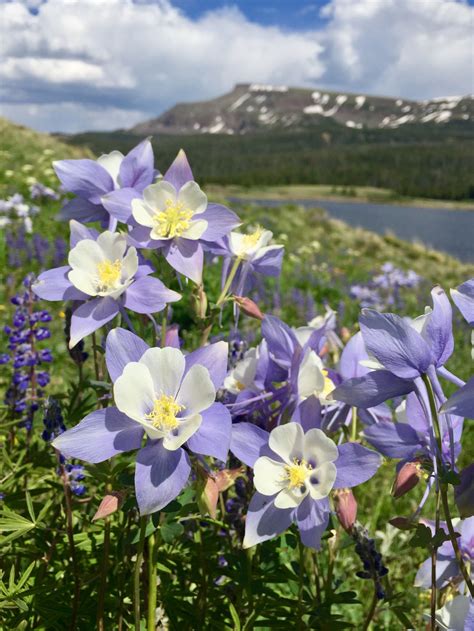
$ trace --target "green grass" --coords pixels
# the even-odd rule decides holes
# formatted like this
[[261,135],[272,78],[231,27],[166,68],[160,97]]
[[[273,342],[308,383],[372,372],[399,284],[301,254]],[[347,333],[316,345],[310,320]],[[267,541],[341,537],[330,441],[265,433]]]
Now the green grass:
[[259,186],[246,187],[235,185],[216,185],[210,184],[205,187],[206,193],[210,196],[220,196],[226,199],[231,198],[238,198],[244,200],[263,200],[267,199],[293,202],[301,200],[328,200],[365,202],[381,204],[393,204],[407,206],[449,209],[457,209],[474,210],[474,203],[467,201],[454,202],[450,200],[410,197],[403,196],[390,189],[362,186],[311,185]]
[[[388,236],[382,237],[329,218],[322,210],[286,205],[274,209],[244,205],[236,209],[246,224],[260,224],[274,231],[274,241],[285,245],[286,253],[280,283],[269,283],[260,306],[294,326],[306,324],[306,315],[294,300],[295,288],[315,301],[320,312],[326,303],[336,309],[343,306],[339,326],[356,332],[359,307],[348,295],[351,284],[368,282],[388,260],[404,270],[413,269],[425,279],[416,291],[401,290],[402,313],[413,316],[421,313],[430,300],[430,288],[437,283],[448,289],[474,276],[474,265],[466,264],[446,255]],[[284,598],[296,599],[297,585],[295,537],[291,533],[276,542],[265,544],[251,557],[217,536],[219,525],[211,525],[205,530],[193,531],[192,539],[182,538],[160,544],[159,596],[178,617],[178,625],[196,628],[195,587],[205,563],[209,574],[208,608],[206,628],[231,628],[227,591],[212,582],[220,573],[230,577],[230,590],[240,616],[246,615],[249,562],[254,564],[253,590],[255,602],[270,602],[267,616],[278,616],[279,601],[284,611]],[[398,603],[417,629],[423,628],[422,613],[428,606],[427,594],[412,587],[415,571],[428,552],[408,546],[409,534],[393,529],[387,522],[394,515],[409,515],[422,495],[422,484],[397,502],[389,495],[396,463],[386,461],[373,479],[355,491],[359,507],[359,518],[376,538],[390,571],[389,578]],[[39,528],[12,544],[5,544],[2,568],[8,572],[14,564],[20,574],[33,559],[38,594],[26,602],[39,614],[34,629],[62,629],[66,623],[72,590],[70,571],[61,559],[68,559],[67,544],[58,501],[47,515],[45,532]],[[104,491],[105,481],[112,476],[117,485],[130,486],[130,468],[126,468],[126,457],[110,466],[89,467],[88,496],[83,504],[75,500],[74,511],[83,578],[82,619],[84,629],[94,626],[99,562],[103,545],[103,525],[90,522]],[[8,166],[14,175],[0,175],[3,194],[27,190],[27,176],[55,186],[54,178],[49,171],[49,160],[88,155],[31,131],[6,125],[6,149],[0,167]],[[20,471],[12,478],[9,463],[3,462],[7,491],[6,505],[27,518],[24,500],[25,475],[39,509],[49,498],[60,497],[53,455],[38,437],[42,418],[38,415],[35,437],[28,449],[33,466],[21,468],[26,449],[22,436],[7,452]],[[340,535],[334,578],[343,581],[343,589],[357,591],[361,605],[334,605],[332,610],[340,613],[359,630],[371,596],[371,586],[354,575],[361,566],[346,535]],[[50,303],[45,305],[53,314],[51,346],[55,355],[49,392],[63,398],[77,375],[64,346],[62,304]],[[114,545],[129,542],[133,535],[124,535],[126,511],[135,505],[131,495],[123,511],[111,518],[113,566],[109,568],[110,591],[107,595],[108,626],[114,629],[116,605],[114,567],[123,563],[128,577],[131,569]],[[465,379],[472,373],[468,326],[455,314],[456,352],[447,367]],[[175,304],[175,319],[183,324],[181,332],[187,351],[195,347],[197,338],[190,300]],[[46,202],[34,224],[39,234],[67,236],[67,226],[53,220],[58,204]],[[391,630],[404,628],[396,616],[386,606],[379,614],[374,630]],[[215,299],[219,290],[219,269],[213,264],[206,269],[205,285],[210,300]],[[473,425],[465,430],[460,466],[473,460]],[[8,628],[20,629],[22,613],[13,603],[8,612]],[[2,269],[18,283],[24,274],[39,267],[26,263],[23,269]],[[246,335],[258,334],[258,323],[243,317],[241,322]],[[49,566],[42,562],[46,542],[58,547]],[[214,562],[223,547],[229,566],[221,571]],[[327,545],[318,556],[321,572],[328,571]],[[11,307],[4,302],[0,315],[3,323],[9,322]],[[209,189],[217,201],[232,189]],[[71,426],[82,416],[79,408],[65,420]],[[86,378],[94,378],[91,359],[85,366]],[[13,293],[15,281],[7,284],[4,299]],[[0,387],[5,387],[9,377],[5,369],[0,378]],[[292,196],[296,189],[279,188],[279,192]],[[224,333],[232,318],[227,311],[224,320]],[[429,503],[424,514],[431,518],[433,508]],[[164,517],[176,526],[176,516]],[[86,350],[92,352],[90,339],[86,340]],[[282,298],[275,305],[277,288]],[[34,168],[25,171],[22,167],[29,164]],[[149,336],[149,327],[142,329]]]

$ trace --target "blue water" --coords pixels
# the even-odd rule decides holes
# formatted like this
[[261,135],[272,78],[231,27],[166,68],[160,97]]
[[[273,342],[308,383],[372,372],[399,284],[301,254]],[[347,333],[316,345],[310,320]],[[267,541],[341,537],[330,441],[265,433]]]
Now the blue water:
[[264,200],[260,199],[246,200],[234,198],[229,201],[248,203],[254,203],[267,206],[277,206],[285,204],[295,204],[307,207],[317,207],[325,209],[330,216],[344,221],[350,225],[367,229],[383,235],[388,231],[405,240],[411,241],[415,240],[421,242],[427,246],[450,254],[465,262],[474,262],[474,211],[418,207],[343,201],[309,200]]

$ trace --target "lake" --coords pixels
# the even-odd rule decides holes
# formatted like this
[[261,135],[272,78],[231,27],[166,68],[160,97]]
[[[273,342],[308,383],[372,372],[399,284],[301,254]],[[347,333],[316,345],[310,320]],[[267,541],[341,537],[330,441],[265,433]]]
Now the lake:
[[474,210],[457,210],[369,203],[348,201],[308,200],[274,200],[229,198],[229,201],[244,203],[253,203],[272,207],[287,204],[295,204],[307,207],[319,207],[325,209],[330,216],[344,221],[350,225],[367,229],[383,235],[389,230],[400,238],[410,241],[417,240],[429,247],[445,252],[466,262],[474,262]]

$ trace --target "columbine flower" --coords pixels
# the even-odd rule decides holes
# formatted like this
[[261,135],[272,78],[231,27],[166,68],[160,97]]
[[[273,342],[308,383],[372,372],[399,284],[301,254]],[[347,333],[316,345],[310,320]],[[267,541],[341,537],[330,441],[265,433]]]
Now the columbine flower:
[[443,369],[444,364],[452,354],[454,344],[452,330],[452,312],[450,304],[445,292],[439,287],[432,289],[433,309],[427,309],[426,313],[415,320],[410,321],[393,314],[383,314],[367,309],[362,310],[360,321],[361,330],[367,352],[375,360],[370,363],[372,371],[361,377],[348,380],[332,392],[335,399],[358,407],[367,408],[373,407],[396,396],[408,394],[416,388],[415,380],[424,375]]
[[345,443],[337,447],[320,429],[312,429],[305,433],[299,424],[291,422],[273,429],[270,434],[249,423],[240,423],[232,427],[231,451],[243,462],[254,469],[254,484],[257,492],[251,500],[247,514],[244,547],[250,547],[280,534],[294,522],[298,525],[302,542],[309,547],[319,549],[321,537],[327,525],[330,512],[328,496],[332,489],[351,487],[366,481],[373,476],[380,465],[380,456],[356,443]]
[[199,284],[202,279],[203,257],[203,246],[222,237],[239,224],[238,217],[226,207],[216,204],[208,204],[207,197],[195,181],[185,153],[181,150],[161,181],[145,188],[142,199],[135,199],[130,203],[135,224],[130,235],[141,247],[160,248],[169,264],[178,272]]
[[[411,393],[401,405],[396,409],[397,423],[383,419],[364,429],[363,434],[367,441],[385,456],[402,460],[401,466],[405,463],[420,459],[424,461],[432,459],[436,454],[433,448],[432,431],[430,420],[415,394]],[[440,414],[439,419],[441,435],[442,452],[439,456],[453,468],[461,447],[460,443],[463,425],[463,418],[452,415]]]
[[60,217],[64,219],[74,219],[86,222],[99,221],[106,224],[113,218],[112,229],[117,220],[126,221],[130,214],[130,202],[135,197],[139,197],[145,187],[152,183],[155,176],[153,150],[149,140],[144,140],[125,156],[117,150],[101,156],[96,161],[88,159],[55,161],[53,165],[64,191],[74,193],[77,197],[67,202],[61,211]]
[[[185,486],[190,472],[190,459],[183,446],[194,452],[226,460],[230,441],[231,417],[224,405],[215,401],[216,392],[223,382],[227,367],[227,344],[220,342],[201,348],[186,356],[176,348],[149,348],[142,339],[121,328],[109,332],[106,344],[106,363],[114,385],[115,406],[93,412],[75,427],[58,436],[52,444],[64,455],[94,463],[101,462],[118,453],[138,449],[135,476],[136,495],[141,514],[149,514],[161,509],[176,497]],[[142,439],[147,436],[147,444],[141,449]]]
[[247,234],[232,232],[217,243],[212,249],[214,253],[225,256],[222,271],[222,286],[224,286],[231,269],[232,260],[237,259],[240,263],[239,267],[234,273],[230,287],[231,292],[240,295],[245,295],[251,290],[253,281],[252,275],[256,273],[266,276],[278,277],[281,272],[281,268],[284,251],[284,245],[268,245],[273,237],[273,232],[258,227],[252,232]]
[[127,239],[125,235],[108,231],[101,234],[94,230],[86,228],[77,222],[71,220],[71,242],[72,248],[69,254],[69,265],[52,269],[40,275],[33,288],[34,292],[41,298],[48,300],[69,300],[86,301],[75,309],[72,315],[69,344],[71,349],[86,336],[114,318],[124,308],[144,314],[159,312],[169,303],[181,299],[179,294],[166,288],[160,280],[149,276],[153,270],[147,265],[140,265],[135,247],[127,247]]
[[[460,593],[463,593],[465,585],[455,554],[451,541],[446,541],[437,549],[436,574],[436,587],[443,588],[449,583],[455,586]],[[464,520],[457,519],[453,520],[455,531],[461,533],[457,540],[461,554],[467,566],[471,568],[471,575],[474,579],[474,516]],[[427,589],[431,588],[431,558],[425,560],[418,570],[415,580],[415,586]],[[435,533],[434,522],[423,520],[423,523],[431,529],[433,536]],[[447,526],[443,522],[440,527],[447,533]]]
[[[474,628],[474,598],[467,596],[459,595],[450,600],[448,600],[444,606],[436,611],[436,623],[442,631],[469,631]],[[429,613],[424,616],[429,621]]]
[[451,296],[456,305],[463,316],[470,325],[474,327],[474,279],[470,279],[456,288],[451,290]]

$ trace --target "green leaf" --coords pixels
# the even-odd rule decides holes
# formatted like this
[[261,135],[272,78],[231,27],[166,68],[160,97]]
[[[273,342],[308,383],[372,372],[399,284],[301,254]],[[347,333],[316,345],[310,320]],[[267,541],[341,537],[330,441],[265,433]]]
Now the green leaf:
[[233,631],[239,631],[241,630],[241,626],[239,617],[237,612],[233,604],[230,601],[229,606],[229,608],[230,614],[232,618],[233,624],[234,624]]
[[170,543],[178,537],[184,532],[184,527],[180,522],[177,521],[173,522],[165,522],[161,525],[160,529],[160,533],[162,538],[165,543]]

